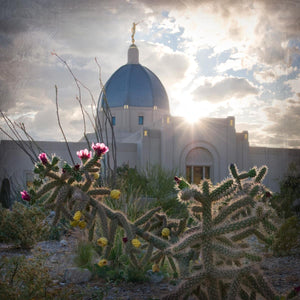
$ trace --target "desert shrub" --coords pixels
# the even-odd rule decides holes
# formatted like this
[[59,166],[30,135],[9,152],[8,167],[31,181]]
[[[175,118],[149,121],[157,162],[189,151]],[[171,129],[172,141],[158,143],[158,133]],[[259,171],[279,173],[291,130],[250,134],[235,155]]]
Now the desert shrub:
[[148,180],[147,180],[146,176],[138,172],[136,168],[130,168],[127,163],[122,165],[122,166],[117,168],[117,184],[120,189],[121,189],[123,193],[130,193],[134,190],[138,190],[142,193],[146,192],[146,188]]
[[22,204],[23,203],[16,202],[13,206],[12,211],[5,209],[0,208],[0,242],[9,242],[14,243],[16,247],[27,248],[33,247],[36,242],[42,239],[42,238],[49,230],[49,226],[44,221],[45,215],[39,208]]
[[[160,206],[167,215],[173,218],[184,218],[188,217],[188,213],[187,206],[178,200],[177,193],[174,188],[175,184],[174,178],[176,171],[174,170],[170,171],[164,170],[161,166],[157,165],[148,166],[143,170],[139,172],[136,168],[131,168],[127,165],[118,168],[118,184],[123,194],[129,197],[134,194],[135,198],[146,197],[154,198],[155,202],[149,203],[149,207],[155,207]],[[115,206],[115,207],[109,206],[114,209],[121,209]],[[140,207],[138,211],[142,211]]]
[[292,217],[295,213],[293,206],[293,202],[300,197],[300,173],[292,166],[290,166],[290,170],[288,175],[286,175],[280,183],[280,192],[274,195],[271,200],[272,207],[276,209],[279,216],[286,219]]
[[285,220],[285,221],[281,226],[275,236],[272,247],[275,254],[278,255],[286,255],[290,254],[295,250],[300,250],[300,223],[296,216],[294,216]]
[[1,258],[0,263],[0,275],[0,299],[31,299],[36,298],[40,299],[45,297],[47,289],[51,283],[50,277],[48,273],[48,269],[42,264],[42,259],[38,258],[34,259],[23,256],[15,256],[10,258],[6,257]]
[[95,251],[92,243],[85,241],[80,241],[77,246],[75,253],[75,256],[74,260],[75,264],[79,267],[86,268],[91,268],[93,259],[95,254]]

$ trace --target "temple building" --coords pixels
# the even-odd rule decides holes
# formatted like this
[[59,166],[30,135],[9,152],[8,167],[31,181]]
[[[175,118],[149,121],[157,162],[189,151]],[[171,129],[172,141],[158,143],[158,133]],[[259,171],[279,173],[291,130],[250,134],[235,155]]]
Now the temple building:
[[[300,167],[300,149],[270,148],[249,146],[248,131],[236,132],[235,125],[235,119],[232,115],[225,118],[208,118],[200,119],[194,123],[187,123],[183,117],[172,116],[170,112],[168,95],[160,79],[151,70],[139,63],[139,51],[133,40],[128,50],[128,56],[127,63],[114,72],[105,85],[105,92],[100,95],[97,109],[100,122],[103,127],[106,120],[104,112],[108,105],[111,112],[111,121],[115,134],[118,167],[124,164],[142,169],[150,165],[158,165],[167,170],[177,170],[178,174],[184,176],[191,182],[199,183],[202,178],[210,178],[213,183],[220,182],[229,175],[228,167],[231,163],[235,163],[239,170],[247,170],[255,166],[268,165],[269,171],[264,183],[267,187],[274,191],[279,191],[279,181],[287,171],[290,164],[293,163]],[[23,188],[33,180],[33,165],[28,157],[14,142],[6,140],[0,140],[0,180],[7,178],[14,184],[14,188]],[[66,160],[71,161],[64,142],[46,142],[37,142],[48,153],[54,153]],[[83,139],[77,143],[70,143],[70,147],[73,154],[78,150],[88,147]],[[96,141],[94,134],[89,134],[89,141]],[[111,135],[111,131],[107,133]]]

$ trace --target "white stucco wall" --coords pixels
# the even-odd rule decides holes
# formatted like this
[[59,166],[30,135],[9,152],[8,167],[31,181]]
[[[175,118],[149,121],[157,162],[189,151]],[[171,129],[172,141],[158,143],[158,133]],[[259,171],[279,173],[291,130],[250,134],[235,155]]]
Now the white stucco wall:
[[[26,173],[32,173],[33,171],[34,165],[30,159],[14,142],[6,140],[0,140],[0,182],[5,177],[9,179],[12,186],[12,188],[20,189],[25,187],[26,183]],[[70,163],[71,161],[65,142],[42,142],[37,142],[40,147],[49,155],[55,154]],[[74,143],[70,142],[69,144],[72,155],[76,163],[80,163],[80,161],[76,154],[77,151],[83,149],[87,148],[86,143]]]
[[249,160],[251,165],[255,165],[259,167],[265,164],[268,168],[268,173],[263,183],[274,192],[279,192],[279,183],[282,178],[287,174],[288,168],[291,163],[295,163],[300,171],[300,149],[289,149],[277,148],[255,147],[249,147]]

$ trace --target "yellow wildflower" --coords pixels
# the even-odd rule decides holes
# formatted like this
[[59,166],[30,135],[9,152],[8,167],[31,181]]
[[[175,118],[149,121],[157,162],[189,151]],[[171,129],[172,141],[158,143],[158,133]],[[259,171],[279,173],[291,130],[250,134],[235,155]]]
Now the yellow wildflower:
[[106,259],[103,259],[98,262],[98,266],[101,267],[108,265],[106,264],[108,263]]
[[73,217],[73,218],[75,221],[79,221],[82,216],[82,213],[80,211],[76,211],[76,212]]
[[141,246],[141,242],[137,239],[133,239],[131,242],[134,247],[139,248]]
[[118,190],[112,190],[110,194],[110,197],[114,199],[119,199],[121,194],[122,193]]
[[161,233],[163,237],[168,237],[170,235],[170,231],[169,228],[163,228]]
[[78,224],[78,225],[80,229],[84,229],[86,227],[87,223],[84,221],[80,221]]
[[76,227],[79,223],[79,221],[73,220],[74,221],[70,221],[70,225],[73,227]]
[[103,237],[102,237],[97,240],[97,244],[102,247],[105,247],[108,243],[108,242],[107,238]]
[[155,272],[159,272],[160,268],[159,270],[159,265],[157,264],[153,264],[152,267],[152,271]]
[[93,173],[93,176],[96,181],[99,177],[99,173]]

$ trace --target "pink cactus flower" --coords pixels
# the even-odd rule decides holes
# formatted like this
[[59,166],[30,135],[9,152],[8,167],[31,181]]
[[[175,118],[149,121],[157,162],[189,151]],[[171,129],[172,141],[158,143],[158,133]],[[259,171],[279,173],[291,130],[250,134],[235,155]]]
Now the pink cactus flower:
[[109,148],[103,143],[98,143],[94,144],[93,142],[92,147],[93,149],[98,156],[100,156],[104,154],[109,151]]
[[30,196],[26,190],[24,190],[20,192],[21,194],[22,199],[25,201],[30,201],[31,197]]
[[86,160],[90,158],[91,156],[91,152],[88,151],[88,149],[84,149],[84,150],[77,151],[77,156],[82,160]]
[[46,153],[40,153],[38,157],[39,157],[39,158],[42,163],[42,164],[47,165],[49,163]]
[[126,243],[128,242],[128,238],[127,237],[123,237],[122,240],[125,244]]

